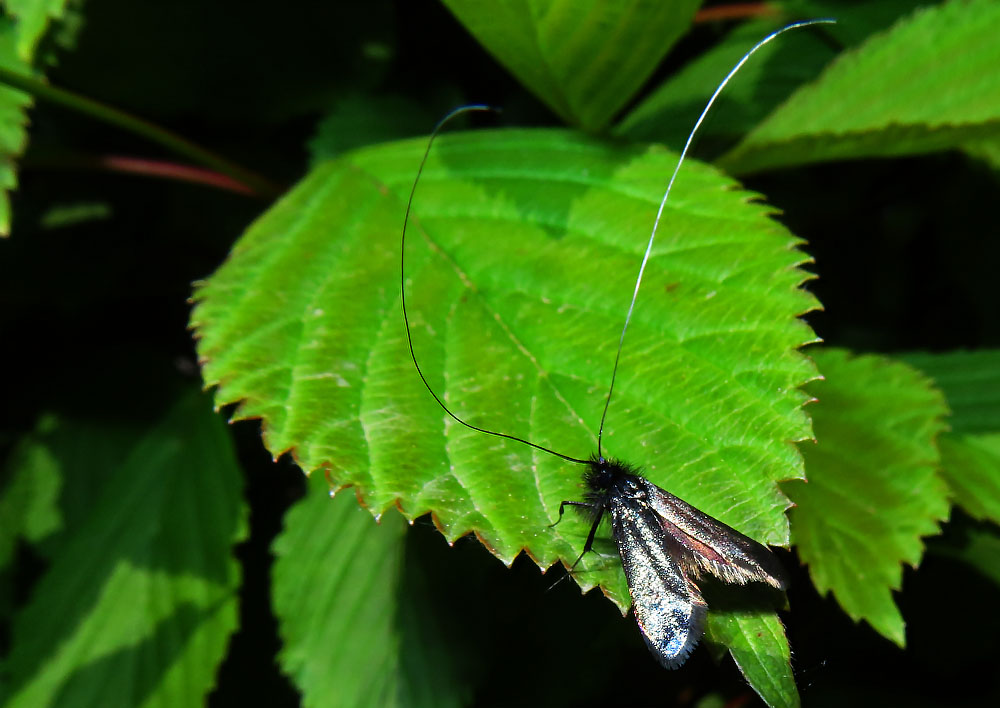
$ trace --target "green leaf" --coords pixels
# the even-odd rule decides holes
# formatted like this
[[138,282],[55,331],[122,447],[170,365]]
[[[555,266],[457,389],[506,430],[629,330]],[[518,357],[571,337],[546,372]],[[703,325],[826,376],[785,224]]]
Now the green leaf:
[[[399,234],[403,210],[425,143],[421,140],[361,150],[318,169],[245,234],[224,266],[196,291],[193,316],[206,383],[217,386],[217,404],[240,403],[236,418],[263,418],[266,446],[275,455],[290,451],[305,470],[328,468],[336,485],[352,485],[373,514],[397,506],[410,520],[430,512],[449,541],[471,532],[508,565],[523,548],[542,567],[575,561],[587,535],[587,522],[573,514],[553,529],[561,500],[581,499],[581,468],[525,446],[460,428],[439,409],[413,371],[401,321],[399,296]],[[474,424],[526,438],[560,452],[586,458],[593,449],[620,329],[640,259],[674,156],[660,149],[615,148],[562,131],[495,131],[451,135],[436,144],[416,197],[407,250],[408,301],[415,349],[431,387],[461,416]],[[789,442],[811,436],[798,385],[814,376],[813,366],[795,349],[814,336],[795,316],[816,306],[801,289],[799,242],[768,217],[768,209],[716,171],[691,161],[684,166],[649,264],[625,348],[604,438],[606,452],[642,464],[650,480],[757,539],[775,544],[787,543],[786,501],[775,482],[801,475],[801,457]],[[630,603],[620,563],[592,559],[576,580],[587,589],[599,584],[624,609]]]
[[47,30],[51,22],[63,16],[70,4],[70,0],[4,0],[3,4],[8,13],[17,20],[17,32],[18,36],[17,49],[18,56],[26,62],[30,62],[34,56],[39,42]]
[[963,144],[962,148],[964,152],[974,159],[982,162],[987,167],[995,172],[1000,172],[1000,137],[992,137],[984,139],[972,141]]
[[948,149],[971,141],[1000,135],[1000,74],[995,69],[1000,63],[1000,5],[992,0],[952,1],[937,7],[921,9],[883,34],[872,36],[864,45],[839,57],[816,82],[798,91],[718,163],[738,175],[792,165],[847,158],[905,155]]
[[643,0],[609,3],[598,0],[496,0],[487,4],[476,0],[443,0],[445,4],[473,36],[529,89],[568,123],[596,132],[603,128],[644,83],[673,44],[687,29],[699,3],[695,0],[674,0],[670,2]]
[[897,355],[902,360],[920,369],[935,380],[936,384],[944,393],[952,413],[949,422],[954,433],[981,433],[1000,432],[1000,349],[975,351],[959,351],[937,354],[913,352]]
[[940,444],[942,459],[942,476],[950,487],[956,503],[974,518],[987,519],[1000,523],[1000,350],[981,350],[977,351],[958,351],[938,354],[924,353],[907,353],[898,356],[904,361],[920,369],[933,378],[936,384],[944,393],[952,412],[949,422],[953,433],[942,437]]
[[[6,14],[0,16],[0,68],[21,75],[34,74],[32,65],[37,47],[53,19],[60,17],[66,12],[68,0],[7,0],[3,3]],[[11,219],[9,192],[16,188],[17,181],[15,165],[27,146],[27,111],[33,104],[32,98],[27,94],[0,84],[0,237],[9,235]]]
[[[231,548],[246,536],[246,513],[240,497],[241,479],[225,426],[213,413],[203,395],[186,395],[157,425],[135,440],[122,461],[115,465],[85,514],[65,515],[79,520],[62,534],[63,541],[51,554],[51,565],[38,584],[29,604],[14,617],[11,650],[3,667],[9,706],[192,705],[204,702],[237,621],[237,591],[240,573]],[[88,465],[76,465],[79,447],[51,449],[65,492],[71,479]],[[78,500],[62,497],[67,506]]]
[[[8,193],[16,188],[17,180],[15,168],[16,162],[27,146],[27,137],[26,126],[28,121],[26,111],[32,104],[32,98],[23,92],[0,85],[0,237],[9,235],[11,218],[10,205]],[[19,36],[16,30],[16,26],[8,17],[0,17],[0,68],[23,74],[30,72],[30,66],[18,56],[17,51]]]
[[942,476],[948,484],[954,497],[954,501],[975,519],[987,519],[1000,524],[1000,433],[984,435],[945,435],[940,442],[942,461]]
[[340,96],[318,125],[316,133],[309,142],[312,165],[336,157],[353,148],[422,134],[428,125],[432,125],[435,119],[428,108],[417,101],[394,95],[370,96],[357,93]]
[[310,478],[308,495],[287,514],[283,533],[275,540],[274,551],[277,557],[273,572],[274,605],[283,642],[279,658],[282,668],[302,691],[305,706],[329,705],[330,696],[337,696],[337,704],[355,706],[466,705],[469,697],[460,679],[449,671],[446,650],[433,626],[424,627],[420,617],[421,594],[418,573],[403,578],[402,565],[406,524],[400,516],[390,511],[376,526],[370,514],[359,508],[352,494],[345,491],[331,501],[328,484],[321,473]]
[[[58,508],[58,500],[61,482],[58,465],[48,449],[31,438],[26,438],[14,449],[4,472],[2,490],[0,494],[0,568],[6,566],[11,559],[16,541],[22,539],[30,543],[36,543],[60,528],[61,520]],[[39,423],[39,433],[43,433],[56,422],[48,416]]]
[[959,547],[949,544],[936,544],[931,549],[937,555],[955,559],[966,564],[994,583],[1000,586],[1000,536],[994,528],[972,528],[967,531],[963,544]]
[[906,365],[875,356],[853,356],[839,349],[816,349],[811,351],[825,380],[812,383],[806,389],[819,401],[810,408],[817,442],[799,444],[806,461],[807,482],[790,482],[782,487],[796,505],[791,511],[792,537],[819,593],[832,592],[842,607],[854,620],[865,619],[880,633],[900,645],[904,643],[903,621],[890,593],[901,588],[901,562],[916,566],[922,555],[921,537],[938,532],[938,522],[948,517],[947,488],[935,472],[940,464],[935,439],[945,427],[946,403],[931,381]]
[[[794,31],[761,48],[733,79],[716,101],[710,120],[706,121],[699,135],[699,145],[703,146],[706,140],[731,141],[743,136],[801,84],[816,77],[820,71],[837,53],[826,37],[834,30],[824,25],[812,29]],[[767,18],[741,24],[712,48],[698,56],[649,95],[615,127],[615,134],[633,140],[656,140],[680,149],[712,93],[731,68],[759,41],[782,24],[779,18]]]
[[782,14],[769,15],[740,24],[711,48],[696,57],[652,92],[615,127],[615,134],[634,140],[656,140],[678,149],[682,146],[701,111],[721,79],[760,40],[792,19],[831,17],[838,20],[837,24],[825,24],[784,34],[780,39],[762,47],[732,80],[717,100],[710,119],[702,125],[696,145],[703,155],[707,144],[730,146],[754,127],[800,86],[816,78],[824,66],[838,54],[838,47],[849,47],[860,43],[872,33],[888,26],[904,12],[911,11],[920,0],[890,0],[846,6],[838,2],[813,2],[806,0],[781,3]]
[[[764,702],[773,708],[798,706],[800,702],[790,662],[791,652],[781,621],[773,611],[759,609],[774,604],[767,599],[772,593],[749,587],[739,589],[738,597],[732,593],[705,593],[712,611],[708,614],[705,641],[727,647],[739,669]],[[755,608],[747,603],[749,598],[756,598]]]

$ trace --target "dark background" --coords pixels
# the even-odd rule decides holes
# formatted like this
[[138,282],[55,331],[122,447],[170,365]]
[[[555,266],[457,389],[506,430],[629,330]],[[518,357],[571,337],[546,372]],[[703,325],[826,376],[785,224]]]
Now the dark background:
[[[559,125],[559,121],[491,59],[441,5],[426,0],[302,4],[292,12],[264,2],[89,0],[75,51],[52,48],[59,61],[48,73],[50,82],[150,119],[287,186],[307,171],[319,119],[330,116],[314,149],[326,155],[370,141],[425,134],[436,119],[459,102],[480,101],[504,107],[503,126]],[[50,104],[32,110],[31,141],[13,200],[13,236],[0,245],[0,318],[7,379],[2,425],[5,450],[46,411],[133,419],[158,408],[179,379],[197,379],[196,355],[187,326],[191,282],[214,271],[245,227],[268,207],[268,201],[200,186],[87,168],[88,161],[105,154],[177,159],[141,139]],[[998,187],[996,174],[958,152],[915,158],[845,162],[770,174],[745,182],[782,210],[781,220],[806,241],[819,278],[809,285],[826,309],[807,318],[825,342],[862,351],[943,350],[1000,345],[993,274],[1000,257],[992,198]],[[471,538],[449,548],[427,520],[419,521],[408,537],[408,570],[425,575],[441,602],[433,611],[445,633],[466,656],[476,705],[690,705],[711,690],[739,705],[757,700],[728,658],[719,666],[700,648],[681,671],[665,672],[650,658],[634,625],[596,592],[583,598],[571,581],[551,587],[561,570],[544,576],[524,557],[508,571]],[[898,600],[907,621],[908,649],[900,650],[865,625],[855,625],[830,598],[819,598],[793,552],[781,556],[793,574],[786,623],[805,705],[979,705],[1000,703],[993,675],[1000,620],[992,605],[997,589],[965,566],[934,553],[934,547],[959,543],[972,522],[957,513],[916,573],[908,568]],[[242,627],[221,670],[211,705],[298,705],[298,695],[274,662],[279,643],[268,599],[269,544],[281,526],[282,513],[305,491],[301,473],[288,463],[273,464],[253,423],[233,427],[246,475],[253,533],[238,553],[245,564]],[[731,24],[704,24],[696,27],[669,56],[651,85],[718,40]],[[104,204],[103,216],[59,228],[42,228],[41,221],[55,205]],[[22,559],[14,602],[23,601],[40,569],[29,555]]]

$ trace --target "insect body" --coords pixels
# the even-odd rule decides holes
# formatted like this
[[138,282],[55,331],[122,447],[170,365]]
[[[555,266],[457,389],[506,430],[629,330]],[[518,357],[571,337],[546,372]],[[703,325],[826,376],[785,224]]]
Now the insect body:
[[637,469],[621,461],[593,456],[583,477],[588,490],[584,502],[565,501],[560,504],[560,520],[567,504],[590,513],[592,524],[580,560],[592,547],[599,526],[606,513],[610,518],[613,538],[617,544],[633,603],[633,611],[647,646],[660,663],[667,668],[675,668],[681,665],[696,645],[702,633],[707,606],[694,580],[704,571],[730,583],[765,582],[782,590],[785,586],[781,565],[767,548],[646,480]]

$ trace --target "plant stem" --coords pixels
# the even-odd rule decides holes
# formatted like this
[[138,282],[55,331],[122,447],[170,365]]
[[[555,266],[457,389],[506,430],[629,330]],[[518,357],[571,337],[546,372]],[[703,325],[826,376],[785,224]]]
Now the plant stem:
[[194,161],[228,176],[248,187],[253,193],[268,197],[276,197],[282,190],[267,179],[154,124],[94,100],[66,90],[54,87],[36,79],[0,67],[0,82],[30,94],[40,100],[48,101],[90,116],[96,120],[116,126],[144,137]]

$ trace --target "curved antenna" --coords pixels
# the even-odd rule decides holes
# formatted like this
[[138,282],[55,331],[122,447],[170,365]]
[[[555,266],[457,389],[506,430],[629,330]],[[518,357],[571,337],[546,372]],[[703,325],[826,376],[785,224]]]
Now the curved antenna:
[[705,106],[689,134],[661,201],[639,270],[632,297],[621,333],[614,363],[610,386],[601,418],[598,437],[598,458],[602,457],[601,446],[604,426],[613,392],[625,335],[632,316],[645,268],[651,254],[652,247],[666,203],[680,168],[684,161],[694,137],[716,99],[732,78],[755,52],[778,36],[789,30],[815,25],[836,23],[836,19],[822,18],[791,23],[771,33],[754,45],[728,73],[717,87]]
[[589,460],[583,460],[568,456],[516,436],[475,426],[460,418],[450,410],[432,388],[426,378],[418,362],[415,354],[406,305],[405,286],[405,247],[406,231],[417,185],[427,160],[434,140],[445,124],[455,117],[465,113],[482,111],[497,112],[500,110],[487,105],[475,104],[458,107],[452,110],[437,123],[431,133],[407,201],[401,238],[400,261],[400,287],[403,318],[410,355],[415,368],[424,386],[445,413],[461,425],[478,432],[519,442],[541,451],[574,463],[589,464]]

